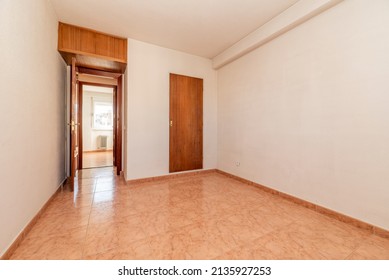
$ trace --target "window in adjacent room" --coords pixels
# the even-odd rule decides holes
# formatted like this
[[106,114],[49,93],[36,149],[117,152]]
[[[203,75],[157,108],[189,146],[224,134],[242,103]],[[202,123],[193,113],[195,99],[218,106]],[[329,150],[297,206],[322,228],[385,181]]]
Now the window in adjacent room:
[[108,102],[94,101],[93,104],[93,128],[95,129],[108,130],[112,130],[113,128],[113,108],[112,103]]

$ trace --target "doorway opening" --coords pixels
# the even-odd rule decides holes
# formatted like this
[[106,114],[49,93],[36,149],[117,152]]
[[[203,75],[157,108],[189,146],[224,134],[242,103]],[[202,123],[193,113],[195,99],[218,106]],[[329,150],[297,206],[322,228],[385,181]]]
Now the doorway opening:
[[82,106],[81,127],[82,130],[80,139],[82,144],[82,151],[81,162],[82,169],[101,167],[108,167],[113,166],[113,142],[114,138],[113,131],[113,99],[114,87],[107,87],[87,85],[83,85],[81,90],[82,102],[80,102],[80,106]]
[[112,167],[115,174],[120,175],[122,171],[122,73],[109,72],[77,66],[76,58],[72,58],[72,66],[70,70],[70,74],[69,111],[69,141],[68,145],[69,149],[69,179],[72,192],[76,183],[77,170],[88,168],[105,167]]

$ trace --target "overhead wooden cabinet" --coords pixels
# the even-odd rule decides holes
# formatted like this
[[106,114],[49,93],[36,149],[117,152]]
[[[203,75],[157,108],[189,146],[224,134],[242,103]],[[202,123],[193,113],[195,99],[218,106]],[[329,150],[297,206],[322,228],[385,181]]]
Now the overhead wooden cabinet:
[[58,50],[69,65],[71,64],[71,59],[75,56],[77,60],[77,64],[80,66],[110,71],[118,71],[123,73],[126,67],[127,59],[127,39],[76,26],[71,25],[59,22],[58,43]]

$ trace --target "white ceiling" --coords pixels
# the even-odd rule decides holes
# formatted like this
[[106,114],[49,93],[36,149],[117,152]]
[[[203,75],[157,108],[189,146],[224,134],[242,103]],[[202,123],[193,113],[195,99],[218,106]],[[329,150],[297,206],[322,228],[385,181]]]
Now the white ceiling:
[[51,0],[58,15],[60,21],[67,23],[85,27],[120,36],[131,38],[204,57],[212,58],[300,0],[65,0]]

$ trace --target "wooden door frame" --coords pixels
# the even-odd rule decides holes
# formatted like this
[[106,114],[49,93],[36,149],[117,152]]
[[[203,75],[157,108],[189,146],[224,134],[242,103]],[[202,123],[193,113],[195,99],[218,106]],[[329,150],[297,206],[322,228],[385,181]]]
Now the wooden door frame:
[[[93,86],[111,88],[112,88],[114,92],[116,87],[115,85],[108,85],[96,83],[86,82],[79,82],[79,111],[78,109],[79,114],[78,117],[80,121],[78,136],[79,134],[79,161],[78,163],[79,169],[83,169],[83,94],[84,92],[83,87],[86,86]],[[113,165],[117,165],[114,162]],[[115,146],[115,143],[112,144]],[[113,133],[114,135],[114,130]]]
[[122,90],[123,86],[122,81],[122,75],[121,75],[117,78],[116,99],[116,115],[115,113],[116,118],[115,122],[114,122],[116,126],[116,136],[115,143],[116,141],[115,152],[115,159],[117,170],[117,175],[121,175],[122,169],[122,137],[122,125],[123,121],[122,102],[122,97],[123,93]]
[[73,92],[78,90],[77,81],[77,62],[75,57],[72,58],[72,63],[70,69],[70,93],[69,114],[70,112],[68,125],[69,127],[69,154],[70,152],[69,159],[69,166],[70,174],[69,172],[70,184],[70,190],[73,191],[74,189],[74,182],[77,170],[78,170],[78,165],[79,161],[74,161],[74,152],[75,148],[74,144],[75,140],[73,138],[73,133],[74,125],[78,130],[78,125],[76,124],[72,125],[73,113]]
[[82,115],[83,117],[83,87],[84,83],[83,82],[79,82],[78,85],[78,91],[79,89],[78,98],[78,102],[79,106],[78,111],[78,117],[79,123],[78,127],[79,131],[78,130],[79,140],[79,148],[78,165],[78,169],[83,169],[83,122]]
[[79,73],[92,75],[99,76],[114,78],[119,78],[123,75],[121,73],[113,72],[109,72],[101,70],[94,69],[83,67],[78,67],[79,69]]
[[[114,90],[113,94],[114,104],[117,106],[114,106],[115,115],[116,117],[114,121],[114,131],[113,129],[114,139],[115,139],[113,144],[114,148],[114,157],[115,161],[113,163],[117,171],[117,175],[120,175],[122,170],[122,76],[120,75],[117,79],[117,85],[109,85],[96,83],[86,82],[80,82],[78,87],[79,91],[79,111],[78,117],[80,121],[80,125],[78,126],[79,140],[79,152],[78,165],[79,169],[83,169],[82,159],[83,161],[83,149],[82,118],[83,86],[87,85],[94,86],[112,88]],[[104,71],[94,70],[100,73]]]

